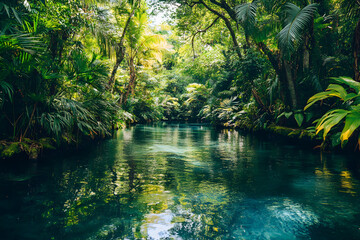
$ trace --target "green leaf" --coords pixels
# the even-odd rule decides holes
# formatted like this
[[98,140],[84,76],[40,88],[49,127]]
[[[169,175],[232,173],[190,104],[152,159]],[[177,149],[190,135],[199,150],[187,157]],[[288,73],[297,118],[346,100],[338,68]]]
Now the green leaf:
[[351,112],[346,110],[340,109],[336,109],[328,112],[321,118],[316,127],[316,134],[317,134],[322,130],[324,130],[323,137],[324,141],[329,131],[336,125],[345,117]]
[[360,95],[358,95],[354,93],[351,93],[349,94],[345,97],[344,102],[346,102],[355,98],[360,97]]
[[330,78],[339,83],[340,83],[344,84],[355,90],[357,94],[360,94],[360,83],[355,81],[352,79],[348,77],[336,77],[338,78],[332,77],[334,78]]
[[9,18],[10,16],[9,6],[8,6],[5,4],[3,4],[3,5],[8,16]]
[[301,127],[302,124],[304,119],[304,115],[301,113],[296,113],[295,112],[294,117],[299,127]]
[[321,92],[316,94],[308,99],[307,105],[305,106],[304,110],[308,109],[310,107],[318,101],[320,101],[330,97],[330,94],[334,92],[332,91],[323,91],[325,92]]
[[4,81],[0,81],[0,93],[1,91],[1,90],[8,95],[9,98],[11,102],[12,102],[13,91],[14,93],[12,85]]
[[331,136],[331,145],[332,147],[336,147],[336,146],[340,145],[341,141],[340,140],[341,132],[339,132]]
[[343,100],[348,96],[346,95],[348,95],[346,90],[340,85],[336,84],[330,84],[326,90],[327,91],[329,91],[329,96],[334,96],[339,98]]
[[284,115],[287,119],[294,113],[292,112],[285,112]]
[[314,115],[312,112],[308,112],[306,113],[305,114],[305,119],[306,117],[305,121],[308,122],[309,122]]
[[21,25],[22,23],[22,22],[17,12],[14,8],[11,8],[14,15],[17,20]]
[[343,145],[343,142],[348,140],[356,129],[360,126],[360,112],[351,112],[351,113],[347,115],[345,122],[345,126],[342,131],[340,138]]

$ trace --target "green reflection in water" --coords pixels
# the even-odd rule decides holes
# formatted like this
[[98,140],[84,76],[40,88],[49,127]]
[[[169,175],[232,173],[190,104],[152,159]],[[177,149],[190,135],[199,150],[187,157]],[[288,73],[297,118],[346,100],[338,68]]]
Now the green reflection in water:
[[118,132],[117,137],[70,157],[57,157],[22,167],[3,164],[0,174],[0,229],[4,239],[311,239],[356,239],[360,239],[359,168],[356,159],[335,155],[322,155],[282,142],[277,142],[228,130],[217,131],[203,125],[163,124],[157,125],[140,125]]

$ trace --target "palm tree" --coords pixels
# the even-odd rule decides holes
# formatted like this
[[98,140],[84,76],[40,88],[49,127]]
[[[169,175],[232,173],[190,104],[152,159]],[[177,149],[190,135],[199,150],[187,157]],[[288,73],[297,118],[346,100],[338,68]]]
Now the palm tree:
[[128,57],[129,73],[130,77],[129,82],[125,90],[121,96],[120,101],[121,104],[125,104],[127,100],[130,93],[134,93],[135,88],[137,81],[137,66],[141,66],[150,68],[157,63],[161,63],[163,54],[166,51],[170,48],[170,46],[162,35],[152,33],[152,32],[148,25],[148,20],[146,11],[143,9],[139,9],[136,13],[133,20],[129,25],[129,29],[126,36],[127,42],[127,49],[126,53]]
[[133,17],[137,8],[139,8],[141,4],[141,0],[136,0],[134,1],[130,1],[132,2],[131,7],[131,11],[129,14],[127,19],[122,33],[119,40],[115,46],[116,60],[116,62],[113,68],[109,81],[109,88],[113,89],[112,88],[114,81],[116,72],[119,66],[123,60],[125,55],[125,48],[124,44],[125,36],[127,32],[131,22],[131,20]]
[[[250,44],[249,38],[251,37],[258,49],[266,55],[278,75],[281,82],[287,86],[288,91],[292,108],[297,110],[298,104],[298,100],[296,88],[295,73],[297,70],[290,60],[293,55],[299,48],[308,42],[303,40],[306,38],[306,30],[312,28],[313,21],[314,17],[317,12],[317,4],[309,4],[303,8],[301,8],[292,3],[286,3],[283,7],[278,8],[279,14],[285,16],[281,22],[280,19],[275,19],[275,22],[269,23],[273,26],[269,29],[276,30],[278,25],[282,23],[283,27],[277,35],[279,52],[271,51],[266,44],[266,37],[263,36],[262,26],[257,23],[257,11],[259,4],[263,5],[266,10],[267,7],[266,2],[262,1],[255,1],[247,3],[241,4],[235,8],[237,20],[243,27],[248,44]],[[307,67],[309,64],[309,57],[308,48],[304,46],[304,62]],[[270,10],[274,12],[274,7]]]
[[99,13],[97,21],[93,24],[92,29],[93,34],[97,37],[100,46],[105,53],[110,56],[112,51],[115,53],[115,62],[109,79],[107,88],[112,91],[114,86],[116,73],[120,65],[125,58],[126,46],[125,42],[126,40],[126,35],[129,30],[132,21],[136,12],[140,9],[142,4],[143,4],[142,0],[131,0],[127,1],[115,1],[113,4],[109,3],[110,9],[106,10],[102,9],[99,9]]

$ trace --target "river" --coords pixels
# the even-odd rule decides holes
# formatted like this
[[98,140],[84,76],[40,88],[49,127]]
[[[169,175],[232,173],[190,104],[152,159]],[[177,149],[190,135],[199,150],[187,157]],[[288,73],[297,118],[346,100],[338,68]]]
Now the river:
[[73,154],[63,154],[38,161],[20,165],[2,162],[0,172],[0,225],[1,239],[11,240],[42,239],[84,239],[88,240],[103,239],[360,239],[360,173],[359,160],[354,156],[323,153],[278,140],[229,130],[216,130],[208,126],[195,124],[161,124],[139,125],[118,132],[116,137]]

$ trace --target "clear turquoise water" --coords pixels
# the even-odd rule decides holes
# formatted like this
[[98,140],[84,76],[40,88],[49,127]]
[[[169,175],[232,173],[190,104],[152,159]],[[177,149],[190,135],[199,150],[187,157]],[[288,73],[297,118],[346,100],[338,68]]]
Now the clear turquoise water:
[[0,239],[170,239],[360,239],[360,214],[359,159],[355,156],[324,154],[302,148],[293,144],[227,130],[218,131],[202,125],[180,124],[159,124],[155,125],[139,125],[119,132],[117,137],[70,156],[56,156],[42,161],[19,165],[1,163],[0,176]]

